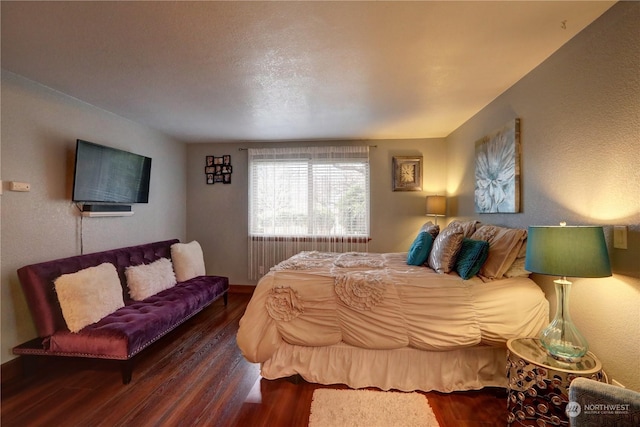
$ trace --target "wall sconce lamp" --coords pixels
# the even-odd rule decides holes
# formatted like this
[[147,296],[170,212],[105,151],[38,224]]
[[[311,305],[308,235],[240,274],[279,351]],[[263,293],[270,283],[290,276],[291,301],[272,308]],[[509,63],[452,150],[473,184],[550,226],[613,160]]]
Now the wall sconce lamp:
[[426,196],[426,216],[434,216],[436,226],[437,224],[437,217],[446,215],[446,196]]
[[573,323],[569,311],[569,295],[572,283],[566,277],[586,277],[591,278],[612,276],[603,228],[596,226],[567,226],[562,222],[560,226],[532,226],[528,228],[525,269],[532,272],[546,275],[561,276],[561,278],[554,281],[557,301],[555,317],[547,327],[540,333],[540,342],[549,355],[560,361],[571,362],[579,361],[588,351],[588,343]]

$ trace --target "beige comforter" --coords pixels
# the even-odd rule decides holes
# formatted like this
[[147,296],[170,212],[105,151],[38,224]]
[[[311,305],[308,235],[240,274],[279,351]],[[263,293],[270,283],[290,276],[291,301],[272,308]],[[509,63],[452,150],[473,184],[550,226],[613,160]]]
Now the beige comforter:
[[465,282],[456,274],[438,274],[429,268],[406,265],[406,253],[383,254],[303,252],[279,264],[260,280],[240,324],[237,341],[244,356],[251,362],[266,362],[283,342],[303,346],[326,346],[342,342],[358,347],[374,349],[392,349],[406,347],[435,351],[444,351],[469,347],[480,344],[503,345],[509,338],[536,335],[548,322],[548,303],[539,287],[528,278],[511,278],[485,283],[476,277]]

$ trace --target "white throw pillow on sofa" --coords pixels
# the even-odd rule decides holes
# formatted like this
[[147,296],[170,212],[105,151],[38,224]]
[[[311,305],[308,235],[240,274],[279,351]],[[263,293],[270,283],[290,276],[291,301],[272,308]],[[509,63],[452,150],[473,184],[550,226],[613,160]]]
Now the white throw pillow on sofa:
[[160,258],[152,263],[126,267],[125,272],[130,297],[134,300],[140,301],[158,293],[163,290],[173,287],[176,283],[176,277],[170,260],[166,258]]
[[202,249],[200,245],[196,240],[189,243],[176,243],[171,246],[171,255],[176,278],[179,283],[190,279],[194,277],[205,275],[206,273]]
[[94,323],[124,306],[121,283],[118,274],[114,265],[110,263],[104,263],[98,266],[86,268],[75,273],[65,274],[59,277],[54,281],[54,285],[66,324],[71,332],[77,332],[86,326]]

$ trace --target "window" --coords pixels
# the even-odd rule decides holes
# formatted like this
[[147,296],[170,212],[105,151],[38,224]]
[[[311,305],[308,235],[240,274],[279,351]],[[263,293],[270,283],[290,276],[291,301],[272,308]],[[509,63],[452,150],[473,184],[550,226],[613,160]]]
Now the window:
[[338,147],[310,147],[249,149],[249,233],[251,237],[307,237],[311,238],[330,237],[353,237],[369,238],[369,170],[368,147],[354,146]]

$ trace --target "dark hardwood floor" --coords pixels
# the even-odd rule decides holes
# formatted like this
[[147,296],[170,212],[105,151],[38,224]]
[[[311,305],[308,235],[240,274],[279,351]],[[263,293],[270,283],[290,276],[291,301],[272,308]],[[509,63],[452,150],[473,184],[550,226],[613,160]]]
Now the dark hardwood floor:
[[[247,362],[237,348],[235,339],[239,321],[251,296],[245,294],[230,294],[227,308],[218,301],[142,353],[136,361],[131,383],[123,386],[118,365],[112,362],[62,358],[43,358],[38,361],[34,376],[3,385],[0,421],[3,427],[18,426],[147,426],[306,426],[313,392],[317,387],[326,387],[291,378],[271,381],[260,378],[258,365]],[[500,389],[485,389],[480,391],[449,393],[425,393],[442,427],[487,426],[504,426],[507,413],[505,392]]]

